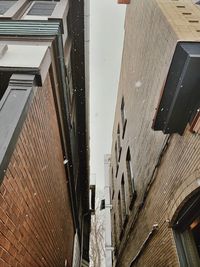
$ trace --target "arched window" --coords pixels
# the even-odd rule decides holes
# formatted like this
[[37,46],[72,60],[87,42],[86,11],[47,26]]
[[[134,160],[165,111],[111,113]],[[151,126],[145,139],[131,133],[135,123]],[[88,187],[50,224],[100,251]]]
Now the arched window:
[[189,199],[189,200],[179,212],[177,217],[173,226],[175,237],[180,263],[182,267],[190,267],[188,266],[196,267],[200,267],[200,191],[198,193]]

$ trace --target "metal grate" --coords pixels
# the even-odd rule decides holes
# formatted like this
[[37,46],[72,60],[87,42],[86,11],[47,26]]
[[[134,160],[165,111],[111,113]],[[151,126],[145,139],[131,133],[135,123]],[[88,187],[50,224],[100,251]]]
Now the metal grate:
[[37,2],[38,3],[34,3],[30,10],[29,9],[28,15],[39,16],[51,16],[56,5],[56,3],[48,3],[50,2],[45,3],[41,3]]
[[0,15],[3,15],[12,5],[16,3],[16,1],[0,1]]

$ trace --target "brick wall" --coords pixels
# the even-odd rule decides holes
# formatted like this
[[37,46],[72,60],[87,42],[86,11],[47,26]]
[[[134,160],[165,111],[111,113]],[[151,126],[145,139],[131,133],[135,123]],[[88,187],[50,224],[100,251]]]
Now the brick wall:
[[9,165],[5,173],[4,181],[0,188],[0,266],[4,267],[11,266],[51,266],[60,267],[65,265],[65,259],[67,259],[70,267],[72,252],[74,231],[69,196],[67,188],[67,181],[63,163],[63,158],[57,120],[55,110],[50,80],[48,76],[42,88],[38,88],[33,99]]
[[[115,263],[121,267],[130,266],[130,262],[136,255],[151,231],[154,224],[158,224],[158,228],[142,253],[139,259],[133,266],[147,267],[168,267],[179,266],[173,234],[168,222],[172,219],[177,210],[188,195],[199,188],[200,162],[200,136],[192,134],[187,129],[183,136],[173,135],[170,139],[169,144],[161,160],[161,164],[157,167],[159,157],[167,138],[162,132],[154,132],[151,127],[157,105],[168,71],[177,41],[182,40],[200,41],[196,26],[188,22],[177,6],[183,2],[187,2],[185,9],[191,8],[200,19],[199,7],[195,8],[190,1],[173,1],[135,0],[127,8],[126,16],[124,48],[113,132],[113,141],[111,161],[111,166],[116,174],[115,151],[115,143],[117,139],[117,127],[120,122],[120,134],[122,130],[122,126],[120,110],[122,97],[124,97],[127,122],[124,139],[121,134],[121,144],[122,148],[120,161],[118,162],[119,168],[117,175],[114,179],[114,188],[112,216],[112,230],[114,235],[113,217],[115,213],[117,224],[117,252]],[[119,229],[118,195],[121,190],[121,180],[123,173],[125,181],[126,203],[128,211],[128,221],[120,238],[123,229]],[[130,201],[129,196],[126,163],[126,155],[130,147],[131,161],[137,196],[132,209],[129,209]],[[190,34],[186,37],[187,29],[190,29]],[[179,13],[179,20],[173,15]],[[154,182],[148,186],[153,177]]]

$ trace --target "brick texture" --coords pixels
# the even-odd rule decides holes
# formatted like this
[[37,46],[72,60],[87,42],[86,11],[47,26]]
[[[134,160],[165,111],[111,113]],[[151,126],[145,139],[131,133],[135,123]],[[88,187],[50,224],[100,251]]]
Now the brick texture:
[[[158,228],[150,239],[135,265],[139,267],[175,267],[179,265],[177,252],[172,229],[170,224],[177,212],[190,195],[199,190],[200,160],[200,135],[191,133],[188,127],[182,136],[175,134],[170,137],[169,144],[160,161],[158,160],[168,137],[160,132],[155,132],[151,129],[152,123],[163,86],[165,82],[177,42],[181,40],[200,41],[200,36],[198,30],[198,23],[189,21],[187,16],[194,16],[196,20],[200,19],[200,9],[190,1],[147,0],[134,0],[127,8],[125,26],[125,36],[121,71],[113,132],[113,141],[111,157],[111,168],[116,174],[115,149],[115,143],[117,139],[118,124],[120,124],[121,142],[122,149],[117,175],[114,179],[114,189],[112,183],[112,177],[110,184],[114,192],[112,202],[113,206],[112,213],[112,234],[113,244],[117,248],[113,266],[129,267],[132,260],[137,254],[151,231],[154,224],[158,224]],[[131,200],[129,196],[126,162],[127,149],[130,148],[131,160],[135,185],[137,196],[132,209],[129,208]],[[118,204],[118,195],[121,190],[121,180],[124,173],[126,204],[128,223],[121,229],[120,224]],[[124,98],[127,123],[124,138],[122,138],[121,102],[123,96]],[[116,219],[116,229],[114,229],[114,215]],[[182,12],[179,6],[183,5]],[[188,15],[181,13],[193,13]]]
[[58,125],[50,80],[49,75],[42,88],[37,89],[29,110],[10,162],[8,168],[5,172],[4,181],[0,188],[0,266],[28,266],[32,267],[43,266],[53,266],[57,267],[65,265],[65,259],[67,259],[70,267],[71,263],[74,231],[68,191],[67,188],[67,180],[64,168]]

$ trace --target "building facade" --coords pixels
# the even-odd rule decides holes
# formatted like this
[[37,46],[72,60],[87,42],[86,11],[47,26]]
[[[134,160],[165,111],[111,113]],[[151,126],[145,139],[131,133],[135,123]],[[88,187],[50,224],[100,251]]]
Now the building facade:
[[71,266],[75,267],[89,266],[89,244],[90,222],[89,187],[88,106],[89,85],[88,58],[88,14],[89,1],[68,1],[64,0],[56,1],[39,1],[20,0],[16,1],[0,1],[0,215],[0,266],[56,266]]
[[120,78],[113,131],[113,140],[111,158],[110,179],[112,206],[112,242],[115,249],[113,253],[113,266],[135,267],[200,266],[200,238],[199,234],[200,222],[200,122],[199,110],[200,106],[199,76],[200,34],[200,7],[198,1],[184,0],[137,0],[132,2],[127,6],[125,22],[125,36]]

